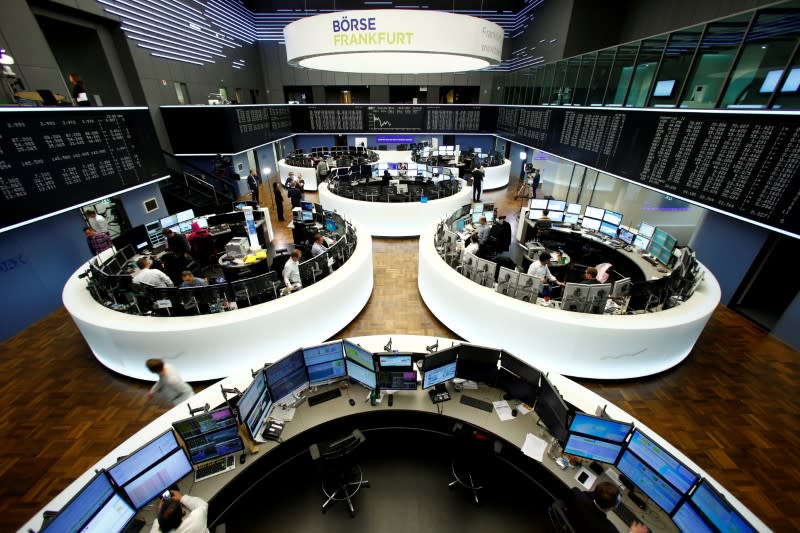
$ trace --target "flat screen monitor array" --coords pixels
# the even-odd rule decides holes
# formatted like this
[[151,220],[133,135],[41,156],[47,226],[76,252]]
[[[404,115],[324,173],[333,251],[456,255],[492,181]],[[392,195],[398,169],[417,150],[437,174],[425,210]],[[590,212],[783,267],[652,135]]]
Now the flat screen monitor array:
[[226,406],[179,421],[173,423],[173,427],[184,442],[189,453],[192,464],[197,465],[239,452],[244,449],[244,444],[238,433],[237,423],[231,408]]
[[[562,200],[546,199],[537,199],[535,198],[530,200],[529,206],[530,208],[528,216],[530,220],[536,220],[542,217],[544,210],[548,210],[548,218],[553,222],[566,222],[565,217],[567,214],[571,215],[575,214],[567,211],[567,202]],[[577,221],[576,217],[569,216],[570,220],[575,219]]]
[[47,525],[42,531],[55,533],[76,531],[99,533],[122,531],[135,515],[136,511],[120,494],[116,492],[106,472],[101,471],[77,494],[69,501]]
[[562,397],[555,387],[545,375],[541,375],[540,380],[540,388],[536,403],[534,405],[534,410],[550,433],[558,442],[563,443],[566,441],[568,434],[568,427],[569,409]]
[[658,261],[664,265],[669,265],[672,254],[677,242],[675,238],[660,228],[656,228],[653,233],[647,251],[655,257]]
[[237,405],[240,422],[245,425],[249,434],[252,439],[256,439],[259,430],[262,426],[269,413],[272,406],[272,399],[267,386],[265,372],[260,369],[254,376],[252,383],[242,393]]

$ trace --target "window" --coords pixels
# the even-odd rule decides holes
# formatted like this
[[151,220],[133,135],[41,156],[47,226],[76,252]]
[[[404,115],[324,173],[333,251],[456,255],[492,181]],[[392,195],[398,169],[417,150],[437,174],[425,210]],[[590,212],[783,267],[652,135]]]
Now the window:
[[683,84],[688,72],[702,32],[703,26],[700,25],[675,32],[670,35],[659,70],[658,76],[651,95],[650,107],[674,107],[677,103]]

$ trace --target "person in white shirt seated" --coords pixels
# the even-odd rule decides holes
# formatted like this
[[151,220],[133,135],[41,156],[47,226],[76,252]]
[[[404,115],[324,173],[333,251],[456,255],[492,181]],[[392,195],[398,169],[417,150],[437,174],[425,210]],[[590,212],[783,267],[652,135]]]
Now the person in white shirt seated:
[[292,253],[290,258],[286,263],[283,269],[282,274],[288,292],[293,292],[302,288],[302,284],[299,269],[299,263],[302,253],[299,249],[295,249]]
[[314,235],[314,242],[311,249],[311,254],[313,258],[324,253],[327,249],[325,244],[323,235],[318,233]]
[[477,256],[479,251],[479,239],[477,234],[472,234],[469,238],[469,243],[464,250],[464,255],[462,255],[462,263],[464,258],[467,253]]
[[[158,516],[152,525],[151,533],[208,533],[207,523],[208,503],[201,498],[182,494],[176,490],[170,490],[170,498],[159,502]],[[184,507],[189,510],[189,514],[184,514]]]
[[149,257],[141,257],[136,263],[140,270],[133,278],[133,283],[147,285],[160,288],[175,286],[168,276],[159,270],[150,268],[152,263]]
[[549,266],[551,258],[550,254],[547,252],[541,252],[537,261],[532,262],[528,269],[527,274],[542,280],[543,285],[549,284],[552,291],[552,284],[562,288],[565,284],[557,279],[549,270]]

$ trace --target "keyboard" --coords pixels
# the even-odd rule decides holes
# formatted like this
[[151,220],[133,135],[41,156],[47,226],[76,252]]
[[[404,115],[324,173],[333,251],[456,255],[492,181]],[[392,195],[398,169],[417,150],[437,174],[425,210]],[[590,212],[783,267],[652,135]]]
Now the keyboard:
[[308,397],[308,402],[309,406],[314,406],[321,403],[337,398],[341,396],[341,391],[337,388],[335,388],[313,396]]
[[621,520],[629,527],[634,521],[642,523],[642,520],[636,516],[630,508],[623,504],[619,504],[614,511]]
[[460,403],[482,410],[490,413],[493,409],[493,404],[470,396],[465,395],[461,395]]
[[235,468],[235,455],[229,455],[218,459],[217,460],[211,461],[200,466],[195,470],[195,482],[224,473]]

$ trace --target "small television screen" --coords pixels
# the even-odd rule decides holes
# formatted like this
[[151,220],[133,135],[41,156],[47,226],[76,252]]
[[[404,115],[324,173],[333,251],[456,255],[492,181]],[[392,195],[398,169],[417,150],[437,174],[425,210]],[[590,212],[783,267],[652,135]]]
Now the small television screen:
[[314,215],[312,211],[302,211],[302,220],[305,222],[313,222],[314,218]]
[[601,223],[602,222],[598,219],[589,218],[584,215],[584,217],[581,222],[582,228],[592,231],[599,231]]
[[570,432],[598,438],[617,443],[623,443],[626,439],[632,428],[632,424],[594,416],[588,415],[584,413],[576,413],[569,427]]
[[456,377],[467,380],[493,385],[496,381],[498,364],[500,352],[499,349],[483,347],[469,344],[461,344],[458,355],[456,370]]
[[381,370],[377,373],[378,387],[381,391],[404,390],[416,390],[417,386],[417,373],[413,370]]
[[244,450],[244,447],[242,440],[238,433],[238,427],[234,426],[202,434],[186,440],[186,446],[188,450],[192,464],[199,464]]
[[566,212],[571,213],[579,215],[581,214],[582,206],[581,204],[576,204],[570,203],[567,207]]
[[348,360],[354,361],[358,363],[362,366],[371,370],[375,369],[374,364],[373,353],[352,342],[344,340],[343,345],[345,356]]
[[578,224],[579,216],[578,214],[572,213],[567,213],[569,212],[565,213],[564,214],[563,222],[567,224],[572,224],[574,225]]
[[306,367],[304,363],[303,354],[302,350],[298,350],[283,358],[276,361],[265,369],[265,373],[267,381],[274,403],[278,403],[282,400],[294,393],[297,393],[308,387],[309,382]]
[[473,212],[471,218],[471,222],[474,226],[474,224],[478,224],[480,221],[481,217],[485,215],[481,212]]
[[627,449],[633,452],[647,465],[656,471],[672,485],[684,494],[688,493],[700,477],[684,465],[652,439],[636,429],[633,433]]
[[456,362],[454,361],[437,367],[426,370],[423,374],[423,390],[445,382],[451,380],[456,377]]
[[617,232],[618,226],[612,224],[604,221],[600,223],[599,232],[602,234],[612,238],[617,238]]
[[565,211],[566,207],[566,202],[561,200],[551,200],[553,199],[547,201],[547,209],[554,211]]
[[88,522],[114,495],[114,489],[105,472],[101,471],[65,505],[61,509],[42,531],[54,533],[80,531]]
[[172,430],[170,429],[128,455],[108,469],[108,475],[119,487],[124,485],[180,446]]
[[346,361],[347,373],[348,377],[360,383],[368,389],[375,389],[377,386],[377,379],[375,371],[364,367],[349,359]]
[[180,437],[185,441],[190,438],[212,431],[213,431],[237,425],[230,407],[225,406],[205,413],[201,413],[192,417],[171,423],[173,427]]
[[711,484],[707,479],[703,479],[691,497],[691,501],[697,508],[719,531],[732,532],[755,532],[755,530]]
[[644,250],[648,249],[649,243],[649,239],[642,235],[635,235],[633,242],[633,246],[639,249]]
[[[183,449],[179,447],[163,460],[157,463],[124,486],[123,490],[131,503],[137,510],[141,509],[171,485],[176,483],[182,478],[192,471],[192,467]],[[236,431],[235,427],[231,430]]]
[[598,208],[591,206],[587,206],[584,213],[584,217],[594,218],[595,219],[602,220],[604,215],[605,211],[604,209]]
[[619,228],[618,235],[619,239],[627,244],[632,245],[635,237],[635,234],[623,228]]
[[531,209],[536,209],[540,210],[547,209],[548,203],[548,199],[537,199],[535,198],[530,200],[529,207]]
[[160,224],[163,229],[178,225],[177,215],[171,215],[160,219]]
[[563,450],[565,453],[592,460],[610,464],[615,463],[622,449],[622,445],[601,440],[572,433],[568,437]]
[[631,452],[626,450],[622,454],[616,466],[619,471],[627,477],[640,489],[668,514],[671,514],[677,505],[681,498],[681,494],[671,486],[653,470],[645,464]]
[[673,522],[681,533],[713,533],[714,529],[712,527],[694,507],[689,500],[685,500],[676,510],[672,518]]
[[641,222],[638,229],[638,234],[648,238],[652,237],[655,230],[655,226],[649,224],[644,222]]
[[653,92],[653,97],[667,97],[671,96],[676,80],[661,80],[657,82]]
[[540,390],[538,399],[533,408],[552,436],[561,443],[564,443],[567,437],[568,429],[568,425],[569,409],[559,393],[547,377],[543,374],[540,379]]
[[559,223],[564,221],[565,213],[560,211],[550,211],[548,215],[548,219],[549,217],[552,222],[559,222]]
[[615,211],[606,210],[602,219],[604,222],[608,222],[616,226],[620,225],[623,217],[622,213],[614,212]]
[[390,368],[394,369],[405,368],[411,369],[413,364],[411,354],[380,354],[378,357],[379,368],[384,369]]

